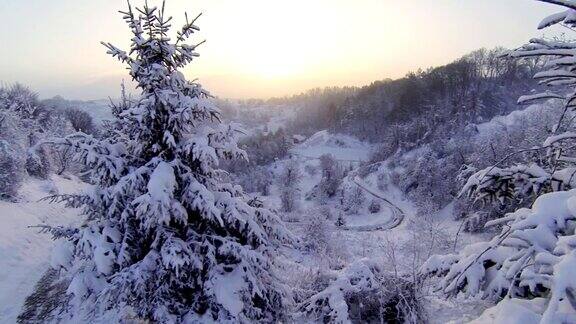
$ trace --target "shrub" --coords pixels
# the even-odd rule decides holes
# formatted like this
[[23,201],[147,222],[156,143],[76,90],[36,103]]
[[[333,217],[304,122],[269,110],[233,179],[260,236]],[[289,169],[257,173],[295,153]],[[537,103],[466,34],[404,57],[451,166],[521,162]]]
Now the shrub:
[[7,141],[0,140],[0,198],[5,199],[11,199],[15,198],[23,177],[21,164],[17,158],[14,150],[10,146]]

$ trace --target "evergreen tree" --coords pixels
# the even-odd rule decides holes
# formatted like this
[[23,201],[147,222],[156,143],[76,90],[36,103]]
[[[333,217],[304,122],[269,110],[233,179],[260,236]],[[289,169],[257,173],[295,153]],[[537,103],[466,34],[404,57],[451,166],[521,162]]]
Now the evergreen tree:
[[218,109],[213,105],[209,95],[198,83],[187,81],[180,70],[198,56],[195,45],[184,44],[197,29],[196,19],[188,20],[173,42],[168,35],[171,19],[165,16],[164,9],[146,5],[133,10],[129,3],[127,12],[121,12],[133,35],[130,49],[127,53],[108,43],[104,43],[109,54],[126,64],[140,92],[138,98],[127,98],[113,108],[116,120],[108,125],[105,138],[100,140],[83,133],[76,133],[53,143],[74,149],[76,159],[89,168],[95,187],[85,195],[59,197],[70,206],[82,207],[87,220],[78,228],[52,229],[52,234],[61,240],[55,259],[69,281],[68,293],[71,298],[65,316],[84,316],[83,320],[99,315],[102,310],[111,310],[120,316],[132,313],[138,318],[166,322],[197,322],[212,321],[225,322],[272,321],[278,319],[285,300],[285,291],[274,275],[271,252],[280,243],[291,239],[276,215],[258,205],[249,204],[239,187],[225,182],[225,172],[218,169],[219,159],[246,156],[235,144],[236,129],[220,124]]

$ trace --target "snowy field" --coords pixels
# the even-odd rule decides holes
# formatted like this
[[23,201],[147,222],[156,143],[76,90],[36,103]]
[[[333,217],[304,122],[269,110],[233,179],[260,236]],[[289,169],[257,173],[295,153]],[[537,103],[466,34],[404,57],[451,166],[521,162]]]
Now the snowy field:
[[51,250],[54,245],[49,234],[39,232],[39,228],[30,228],[30,226],[43,225],[65,225],[80,222],[77,210],[69,209],[60,204],[53,204],[40,199],[57,193],[64,194],[77,192],[87,185],[76,179],[67,179],[60,177],[54,176],[47,180],[28,179],[20,190],[20,201],[13,203],[0,200],[0,221],[2,225],[0,229],[0,270],[0,304],[0,323],[15,323],[25,299],[33,291],[33,287],[50,265]]

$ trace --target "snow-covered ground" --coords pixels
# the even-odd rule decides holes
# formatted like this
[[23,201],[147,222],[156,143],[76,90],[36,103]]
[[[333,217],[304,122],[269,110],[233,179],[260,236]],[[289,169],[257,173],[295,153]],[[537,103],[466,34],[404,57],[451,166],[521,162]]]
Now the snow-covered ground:
[[323,130],[316,133],[302,143],[293,148],[291,152],[304,158],[316,159],[325,154],[330,154],[336,159],[341,161],[360,162],[367,161],[369,158],[372,150],[372,146],[357,139],[351,136],[330,133],[326,130]]
[[86,186],[77,179],[66,179],[62,177],[53,176],[50,180],[44,180],[30,179],[24,183],[19,193],[21,199],[16,203],[0,201],[0,323],[15,323],[25,299],[32,291],[35,284],[49,266],[50,254],[53,244],[49,234],[39,233],[38,228],[30,228],[29,226],[42,225],[64,225],[80,221],[77,210],[66,208],[62,205],[39,200],[47,196],[57,193],[74,193]]

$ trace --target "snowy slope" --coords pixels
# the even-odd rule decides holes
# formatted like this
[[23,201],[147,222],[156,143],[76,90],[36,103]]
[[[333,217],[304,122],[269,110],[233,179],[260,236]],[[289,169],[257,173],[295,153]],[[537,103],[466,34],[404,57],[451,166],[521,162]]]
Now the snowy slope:
[[373,147],[351,136],[340,134],[330,134],[327,130],[323,130],[316,133],[309,138],[304,142],[292,149],[292,153],[299,155],[305,158],[318,158],[324,154],[329,154],[333,155],[335,159],[345,161],[359,162],[368,160]]
[[534,123],[537,125],[550,117],[555,123],[562,112],[563,108],[554,101],[550,101],[543,104],[531,105],[523,109],[513,111],[507,115],[497,116],[486,122],[476,125],[477,131],[477,136],[481,141],[483,137],[492,136],[499,131],[510,129],[517,128],[523,125],[528,127],[530,123]]
[[61,205],[37,200],[55,193],[72,193],[84,186],[78,179],[69,180],[55,176],[51,179],[44,181],[31,179],[24,184],[20,191],[21,201],[14,203],[0,201],[0,254],[0,305],[0,323],[15,323],[21,307],[25,299],[32,291],[35,284],[49,265],[50,255],[53,243],[48,234],[40,234],[37,229],[27,227],[40,224],[59,225],[66,225],[72,222],[78,222],[78,211],[65,208]]
[[231,103],[232,109],[236,112],[233,121],[242,124],[245,132],[244,136],[251,136],[260,133],[277,132],[279,129],[284,128],[292,121],[296,118],[297,108],[287,105],[264,104],[255,106],[246,106],[236,103]]

